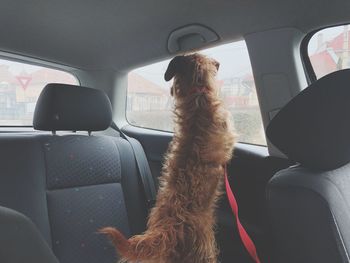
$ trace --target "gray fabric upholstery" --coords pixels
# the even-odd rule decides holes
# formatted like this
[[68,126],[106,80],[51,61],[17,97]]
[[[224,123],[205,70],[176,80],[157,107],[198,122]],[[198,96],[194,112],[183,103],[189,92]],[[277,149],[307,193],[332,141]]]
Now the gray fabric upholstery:
[[277,173],[269,183],[267,191],[267,195],[275,244],[276,262],[324,263],[329,262],[335,263],[342,262],[350,262],[349,256],[350,246],[350,176],[350,164],[336,170],[325,172],[318,172],[299,166],[286,169]]
[[97,233],[98,229],[107,226],[114,226],[122,230],[125,235],[129,236],[130,234],[122,188],[121,183],[111,183],[92,186],[86,186],[48,191],[48,203],[53,243],[53,250],[61,262],[82,262],[86,263],[107,262],[111,262],[115,255],[114,247],[107,241],[105,236]]
[[[142,232],[145,228],[147,212],[145,197],[140,183],[133,150],[127,141],[118,137],[70,134],[60,136],[43,134],[27,135],[0,135],[0,165],[2,173],[0,175],[0,205],[15,209],[32,219],[47,242],[61,263],[111,263],[117,260],[115,250],[106,237],[97,233],[99,229],[108,226],[114,226],[128,236]],[[41,94],[35,110],[34,121],[34,128],[51,131],[72,130],[100,131],[109,127],[112,119],[111,105],[107,96],[101,91],[78,86],[58,84],[48,84]],[[0,255],[0,263],[5,258],[12,255]]]
[[121,166],[121,174],[123,175],[121,178],[121,183],[123,187],[123,191],[126,203],[127,215],[128,215],[129,223],[130,230],[132,234],[138,234],[142,232],[146,229],[146,219],[148,216],[148,209],[143,191],[143,186],[139,180],[137,167],[135,162],[134,153],[129,143],[123,139],[119,138],[115,140],[115,144],[119,152],[122,165]]
[[47,170],[47,197],[54,252],[61,262],[74,262],[78,259],[87,263],[94,263],[98,259],[102,262],[108,262],[115,254],[113,247],[107,242],[105,237],[97,234],[98,229],[107,226],[114,226],[119,228],[128,236],[130,231],[121,182],[121,166],[120,155],[112,137],[103,137],[72,135],[64,136],[48,136],[41,139],[44,148]]
[[22,214],[10,209],[0,207],[0,261],[6,263],[59,263],[47,244],[44,240],[31,220]]
[[116,148],[113,137],[82,136],[70,135],[64,136],[50,136],[44,137],[41,141],[44,146],[44,150],[47,167],[47,185],[48,189],[55,189],[69,187],[111,183],[121,181],[121,166],[120,155]]
[[[32,219],[48,244],[52,248],[60,263],[74,263],[117,262],[117,255],[106,237],[97,233],[98,229],[107,226],[116,226],[127,236],[142,232],[145,228],[147,210],[143,192],[140,186],[134,157],[130,144],[123,139],[106,136],[92,136],[72,134],[62,136],[41,134],[37,135],[0,135],[0,166],[2,170],[0,177],[0,205],[16,209]],[[0,254],[0,261],[3,261]]]
[[85,87],[73,85],[52,83],[53,84],[47,84],[39,96],[34,113],[33,124],[34,128],[38,130],[53,131],[98,131],[107,129],[110,125],[112,120],[112,111],[111,104],[107,96],[103,91]]

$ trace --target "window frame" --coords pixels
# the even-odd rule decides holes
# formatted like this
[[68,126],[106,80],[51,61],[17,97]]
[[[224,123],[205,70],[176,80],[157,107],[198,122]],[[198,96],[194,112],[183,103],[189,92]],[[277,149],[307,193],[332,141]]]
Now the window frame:
[[316,29],[306,34],[306,35],[303,39],[300,46],[300,53],[302,62],[304,69],[305,74],[309,85],[313,83],[318,79],[311,62],[310,57],[308,53],[308,49],[309,43],[312,37],[319,32],[325,29],[342,26],[346,25],[350,25],[350,21],[348,22],[339,24],[331,25],[319,28]]
[[[4,52],[0,52],[0,60],[6,60],[11,62],[20,63],[28,65],[40,67],[59,71],[64,72],[69,74],[77,81],[77,85],[81,86],[81,82],[77,75],[72,71],[69,70],[69,66],[59,64],[38,59],[24,56],[15,54],[11,54]],[[19,128],[17,129],[24,128],[33,128],[33,125],[0,125],[0,128]]]

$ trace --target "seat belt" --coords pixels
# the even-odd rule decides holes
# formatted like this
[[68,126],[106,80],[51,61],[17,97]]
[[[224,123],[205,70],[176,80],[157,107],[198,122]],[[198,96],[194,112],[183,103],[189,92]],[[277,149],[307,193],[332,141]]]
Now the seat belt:
[[124,134],[114,122],[112,122],[110,127],[120,133],[120,136],[130,143],[131,147],[133,151],[138,171],[144,190],[148,208],[152,208],[156,200],[157,193],[154,180],[143,148],[139,141]]
[[258,256],[256,248],[253,241],[252,240],[241,223],[239,218],[238,209],[238,205],[235,197],[229,183],[228,178],[227,170],[227,166],[225,164],[225,183],[226,193],[233,213],[235,217],[238,230],[241,240],[245,248],[251,257],[254,261],[254,262],[259,263],[261,262]]

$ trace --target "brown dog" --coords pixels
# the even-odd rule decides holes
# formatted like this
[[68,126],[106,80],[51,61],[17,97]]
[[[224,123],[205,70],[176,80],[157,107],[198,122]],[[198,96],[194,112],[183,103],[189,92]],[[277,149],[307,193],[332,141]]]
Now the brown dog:
[[224,166],[231,158],[234,143],[234,139],[228,111],[225,110],[218,94],[215,77],[220,63],[199,54],[194,54],[186,56],[178,56],[171,61],[165,74],[165,79],[168,81],[174,77],[172,93],[175,99],[175,118],[176,126],[174,136],[167,152],[162,172],[161,183],[156,203],[149,216],[147,231],[143,234],[134,236],[127,240],[119,231],[113,228],[105,228],[101,232],[108,234],[124,262],[181,263],[216,263],[218,253],[214,233],[215,222],[214,213],[215,205],[220,193],[220,184],[224,175]]

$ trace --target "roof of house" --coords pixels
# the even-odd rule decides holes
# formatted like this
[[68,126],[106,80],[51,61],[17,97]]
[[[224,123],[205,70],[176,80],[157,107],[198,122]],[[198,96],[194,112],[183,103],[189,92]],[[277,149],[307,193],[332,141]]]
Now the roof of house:
[[317,76],[323,76],[330,73],[331,72],[335,71],[337,68],[337,61],[335,61],[334,57],[333,57],[328,49],[326,49],[322,51],[311,56],[310,55],[310,60]]
[[345,32],[343,32],[336,37],[331,41],[328,43],[328,47],[334,48],[332,49],[335,51],[340,51],[344,49],[344,48],[348,50],[350,49],[350,29],[347,33],[347,46],[344,47],[344,42],[346,42],[345,36]]
[[155,83],[150,81],[146,79],[140,75],[134,72],[131,72],[128,76],[128,93],[148,94],[159,95],[168,95],[169,91],[161,87]]
[[[339,61],[339,52],[346,50],[350,50],[350,29],[346,34],[343,32],[330,41],[324,43],[317,49],[316,53],[310,56],[310,60],[317,76],[321,77],[334,71],[337,70],[337,66]],[[345,34],[348,38],[348,42],[344,41]],[[344,47],[344,43],[347,43],[347,47]]]
[[32,74],[28,74],[32,77],[32,83],[37,83],[35,84],[42,83],[61,83],[77,85],[77,81],[74,76],[69,73],[57,70],[43,68],[36,71],[35,70]]

